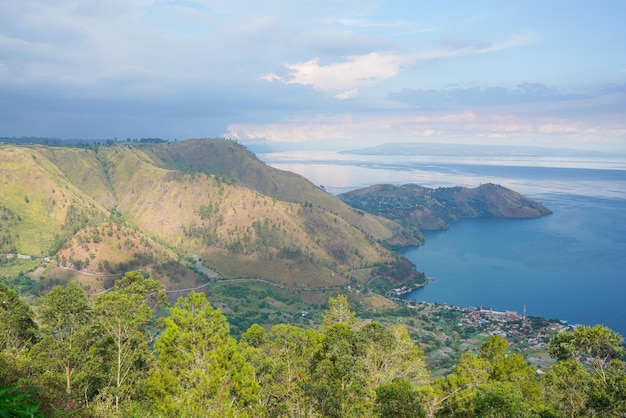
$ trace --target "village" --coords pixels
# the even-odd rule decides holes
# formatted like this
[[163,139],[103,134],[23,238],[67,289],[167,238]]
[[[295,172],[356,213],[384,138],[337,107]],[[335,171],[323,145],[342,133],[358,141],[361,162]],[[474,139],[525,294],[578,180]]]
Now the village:
[[[476,351],[489,336],[496,335],[503,337],[508,341],[510,351],[523,353],[527,361],[536,368],[539,373],[555,361],[548,356],[548,343],[553,336],[559,333],[579,326],[567,324],[567,321],[530,316],[513,310],[498,311],[486,306],[474,307],[463,307],[442,303],[419,302],[406,299],[406,295],[414,289],[405,286],[388,291],[386,297],[402,304],[415,313],[410,316],[420,320],[414,324],[422,334],[426,333],[431,336],[425,350],[434,349],[426,356],[446,358],[455,352]],[[458,342],[451,338],[453,334],[459,335]]]

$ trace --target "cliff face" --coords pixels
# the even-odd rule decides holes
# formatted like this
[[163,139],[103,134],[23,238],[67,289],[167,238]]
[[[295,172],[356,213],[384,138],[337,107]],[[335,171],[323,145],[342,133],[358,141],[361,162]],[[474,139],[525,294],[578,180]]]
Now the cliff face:
[[478,217],[535,218],[551,214],[551,210],[541,204],[510,189],[494,184],[485,184],[475,188],[454,187],[431,189],[412,184],[402,186],[376,185],[342,194],[337,197],[353,207],[389,218],[409,229],[430,230],[448,229],[450,222],[463,218]]

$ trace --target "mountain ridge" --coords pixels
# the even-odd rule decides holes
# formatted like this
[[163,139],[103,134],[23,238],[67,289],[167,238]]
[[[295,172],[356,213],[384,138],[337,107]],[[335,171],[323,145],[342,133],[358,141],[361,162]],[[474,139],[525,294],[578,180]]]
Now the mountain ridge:
[[[365,282],[395,269],[379,267],[405,263],[381,242],[405,245],[417,242],[416,238],[404,235],[404,229],[393,221],[357,211],[298,175],[268,167],[252,153],[234,141],[219,139],[194,139],[173,143],[146,144],[122,143],[77,148],[34,145],[0,145],[0,159],[4,185],[0,192],[0,205],[7,214],[0,223],[5,243],[0,252],[17,252],[56,259],[47,269],[46,276],[68,278],[68,267],[104,276],[131,268],[144,269],[173,288],[203,280],[191,268],[191,258],[196,257],[226,277],[261,277],[279,284],[314,288]],[[410,274],[389,279],[403,281],[419,277],[413,268]],[[90,283],[96,290],[107,285],[104,280]]]
[[495,185],[484,185],[475,189],[457,188],[428,189],[417,185],[394,186],[378,185],[334,196],[297,174],[269,167],[241,144],[226,139],[192,139],[173,143],[117,143],[76,147],[0,144],[0,254],[19,253],[54,259],[44,269],[48,281],[77,279],[97,292],[111,284],[114,276],[133,269],[143,270],[165,283],[171,289],[187,288],[213,280],[194,267],[199,261],[225,278],[259,278],[283,286],[307,289],[350,286],[364,291],[375,278],[377,289],[424,283],[424,276],[392,249],[423,243],[422,229],[446,229],[451,221],[468,216],[504,216],[529,217],[542,216],[550,211],[511,190]]
[[551,214],[551,210],[539,203],[503,186],[490,183],[486,183],[474,188],[462,187],[442,187],[433,189],[413,184],[398,186],[386,184],[380,184],[340,194],[339,198],[356,208],[386,217],[399,223],[409,230],[441,230],[449,228],[449,224],[462,218],[480,217],[535,218]]

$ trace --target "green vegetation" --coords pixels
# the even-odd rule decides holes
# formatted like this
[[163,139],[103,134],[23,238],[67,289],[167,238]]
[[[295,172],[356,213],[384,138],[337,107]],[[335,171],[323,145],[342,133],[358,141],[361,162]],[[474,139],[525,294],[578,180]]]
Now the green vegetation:
[[[508,340],[496,335],[486,338],[476,350],[465,351],[445,375],[427,366],[422,348],[412,337],[410,324],[391,324],[357,317],[345,295],[332,296],[316,321],[307,325],[282,323],[266,328],[254,323],[242,334],[238,342],[230,335],[227,317],[200,293],[189,292],[166,311],[164,287],[153,279],[133,271],[117,281],[113,290],[90,299],[78,285],[58,286],[39,299],[34,312],[10,288],[0,285],[0,321],[3,331],[0,349],[0,416],[56,416],[61,413],[93,417],[163,417],[194,416],[269,417],[296,416],[319,417],[534,417],[623,416],[626,412],[626,368],[623,338],[608,328],[583,326],[555,335],[548,346],[553,363],[541,374],[524,358],[524,353],[511,351]],[[229,297],[248,298],[257,291],[237,284],[228,289]]]
[[39,403],[31,400],[30,394],[20,391],[16,385],[10,386],[0,387],[0,417],[33,418],[43,417],[39,412]]
[[[77,280],[94,292],[110,287],[113,280],[129,270],[138,269],[146,271],[169,288],[190,288],[203,282],[202,272],[186,264],[188,257],[198,257],[210,268],[226,278],[257,277],[287,287],[314,288],[344,286],[356,279],[362,286],[378,274],[374,268],[396,263],[397,256],[386,245],[418,243],[415,239],[402,235],[402,227],[387,219],[356,212],[349,206],[297,175],[268,167],[244,147],[233,141],[221,139],[201,139],[168,143],[150,140],[139,142],[110,142],[83,147],[63,147],[43,145],[0,144],[0,173],[6,182],[0,190],[0,260],[10,254],[18,253],[41,259],[47,256],[51,259],[38,274],[50,279],[50,284]],[[412,281],[416,278],[414,268],[409,265],[403,276],[396,268],[393,281]],[[15,272],[6,270],[0,264],[0,276],[13,277]],[[34,270],[36,266],[22,270],[25,275]]]
[[[0,145],[0,175],[7,179],[0,193],[0,416],[54,416],[60,413],[92,417],[241,416],[372,417],[499,417],[626,416],[626,368],[622,336],[601,325],[560,332],[566,328],[543,319],[446,306],[400,304],[381,296],[391,289],[420,285],[426,279],[407,261],[389,248],[419,243],[422,228],[445,228],[450,221],[467,216],[539,217],[550,211],[510,190],[495,185],[431,190],[413,186],[376,186],[349,194],[349,206],[299,176],[269,168],[242,146],[229,140],[190,140],[172,144],[150,139],[72,148]],[[171,307],[167,297],[183,296]]]
[[472,217],[534,218],[550,214],[550,210],[539,203],[527,198],[520,194],[504,187],[493,184],[484,184],[476,188],[456,187],[445,187],[431,189],[412,184],[399,186],[385,185],[376,185],[342,194],[337,197],[355,208],[386,217],[399,223],[409,230],[436,230],[448,228],[450,222],[463,218]]
[[170,309],[170,316],[165,319],[165,328],[155,344],[157,360],[147,380],[148,395],[154,400],[152,407],[157,415],[174,417],[187,416],[212,416],[216,417],[235,416],[257,416],[265,410],[259,402],[260,385],[255,380],[255,373],[253,368],[246,360],[235,340],[230,336],[227,320],[219,311],[213,308],[202,293],[191,293],[188,297],[179,299],[176,305]]
[[[143,270],[171,289],[192,288],[214,277],[186,262],[191,257],[202,260],[205,266],[227,279],[258,278],[282,287],[308,289],[350,288],[384,294],[392,288],[422,285],[426,278],[392,248],[419,244],[423,238],[419,229],[428,226],[445,227],[449,221],[465,216],[539,216],[548,210],[514,192],[495,185],[484,185],[475,189],[453,188],[431,190],[413,186],[375,186],[341,196],[351,207],[298,175],[269,167],[237,142],[223,139],[198,139],[169,143],[150,139],[75,147],[0,144],[0,173],[6,180],[0,191],[0,276],[22,293],[36,294],[54,285],[76,280],[92,292],[104,291],[127,270]],[[20,273],[34,280],[42,276],[47,279],[31,287],[20,281],[11,281]],[[29,265],[6,258],[17,253],[31,257]]]

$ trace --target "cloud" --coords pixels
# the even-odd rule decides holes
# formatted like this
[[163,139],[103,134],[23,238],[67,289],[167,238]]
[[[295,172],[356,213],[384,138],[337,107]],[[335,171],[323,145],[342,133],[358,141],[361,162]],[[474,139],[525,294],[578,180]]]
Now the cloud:
[[533,41],[536,37],[531,34],[516,34],[500,41],[488,42],[469,41],[450,43],[443,49],[420,52],[394,53],[371,52],[367,54],[344,57],[342,61],[325,64],[320,64],[320,59],[316,58],[302,62],[283,64],[288,74],[284,76],[279,76],[274,73],[263,74],[260,79],[271,82],[278,81],[289,84],[297,84],[306,85],[325,92],[333,92],[349,90],[373,85],[396,76],[402,70],[413,65],[418,61],[422,61],[454,57],[473,54],[482,54],[520,46]]
[[316,115],[309,117],[300,116],[298,117],[291,117],[284,121],[275,123],[265,124],[232,124],[228,126],[225,136],[234,139],[263,139],[269,142],[304,142],[313,139],[348,139],[352,137],[351,128],[354,124],[351,115],[343,114],[335,115]]
[[262,140],[268,143],[322,141],[332,139],[334,147],[345,148],[391,142],[425,142],[491,144],[516,143],[529,145],[571,147],[599,144],[616,144],[623,143],[626,130],[621,122],[611,123],[603,123],[593,120],[589,121],[545,115],[539,116],[489,111],[470,111],[447,113],[432,113],[427,114],[405,111],[405,112],[365,114],[361,113],[319,114],[287,118],[270,124],[256,123],[234,123],[229,125],[225,136],[238,139],[245,143],[248,140]]
[[413,59],[410,55],[392,54],[383,54],[375,52],[364,55],[347,57],[344,61],[321,66],[318,58],[301,63],[289,64],[284,64],[289,73],[289,77],[285,79],[277,79],[289,84],[298,84],[307,85],[323,91],[335,91],[350,90],[374,84],[394,76],[404,67],[412,63]]
[[594,133],[598,131],[594,128],[584,128],[579,121],[559,120],[551,120],[549,119],[538,125],[537,131],[541,133],[552,134],[565,134],[578,133],[583,131],[587,133]]
[[[573,44],[579,45],[579,36],[586,36],[575,51],[550,42],[550,29],[510,6],[491,8],[488,15],[471,2],[456,8],[377,0],[347,1],[273,0],[268,8],[267,2],[198,0],[0,0],[0,125],[5,135],[24,135],[106,137],[170,137],[227,135],[239,138],[269,138],[273,141],[301,141],[334,138],[343,141],[433,138],[440,141],[456,138],[531,136],[616,135],[624,129],[623,115],[626,93],[619,48],[599,41],[613,24],[581,32],[577,23],[567,35]],[[566,78],[574,73],[587,75],[587,83],[615,83],[592,90],[570,93],[549,83],[577,86],[579,81]],[[603,45],[595,56],[584,44]],[[556,18],[561,13],[544,8]]]
[[276,81],[282,81],[282,78],[276,74],[274,73],[268,73],[259,77],[259,80],[271,82]]
[[341,100],[352,99],[358,97],[359,93],[358,89],[356,88],[355,88],[336,95],[334,97]]

